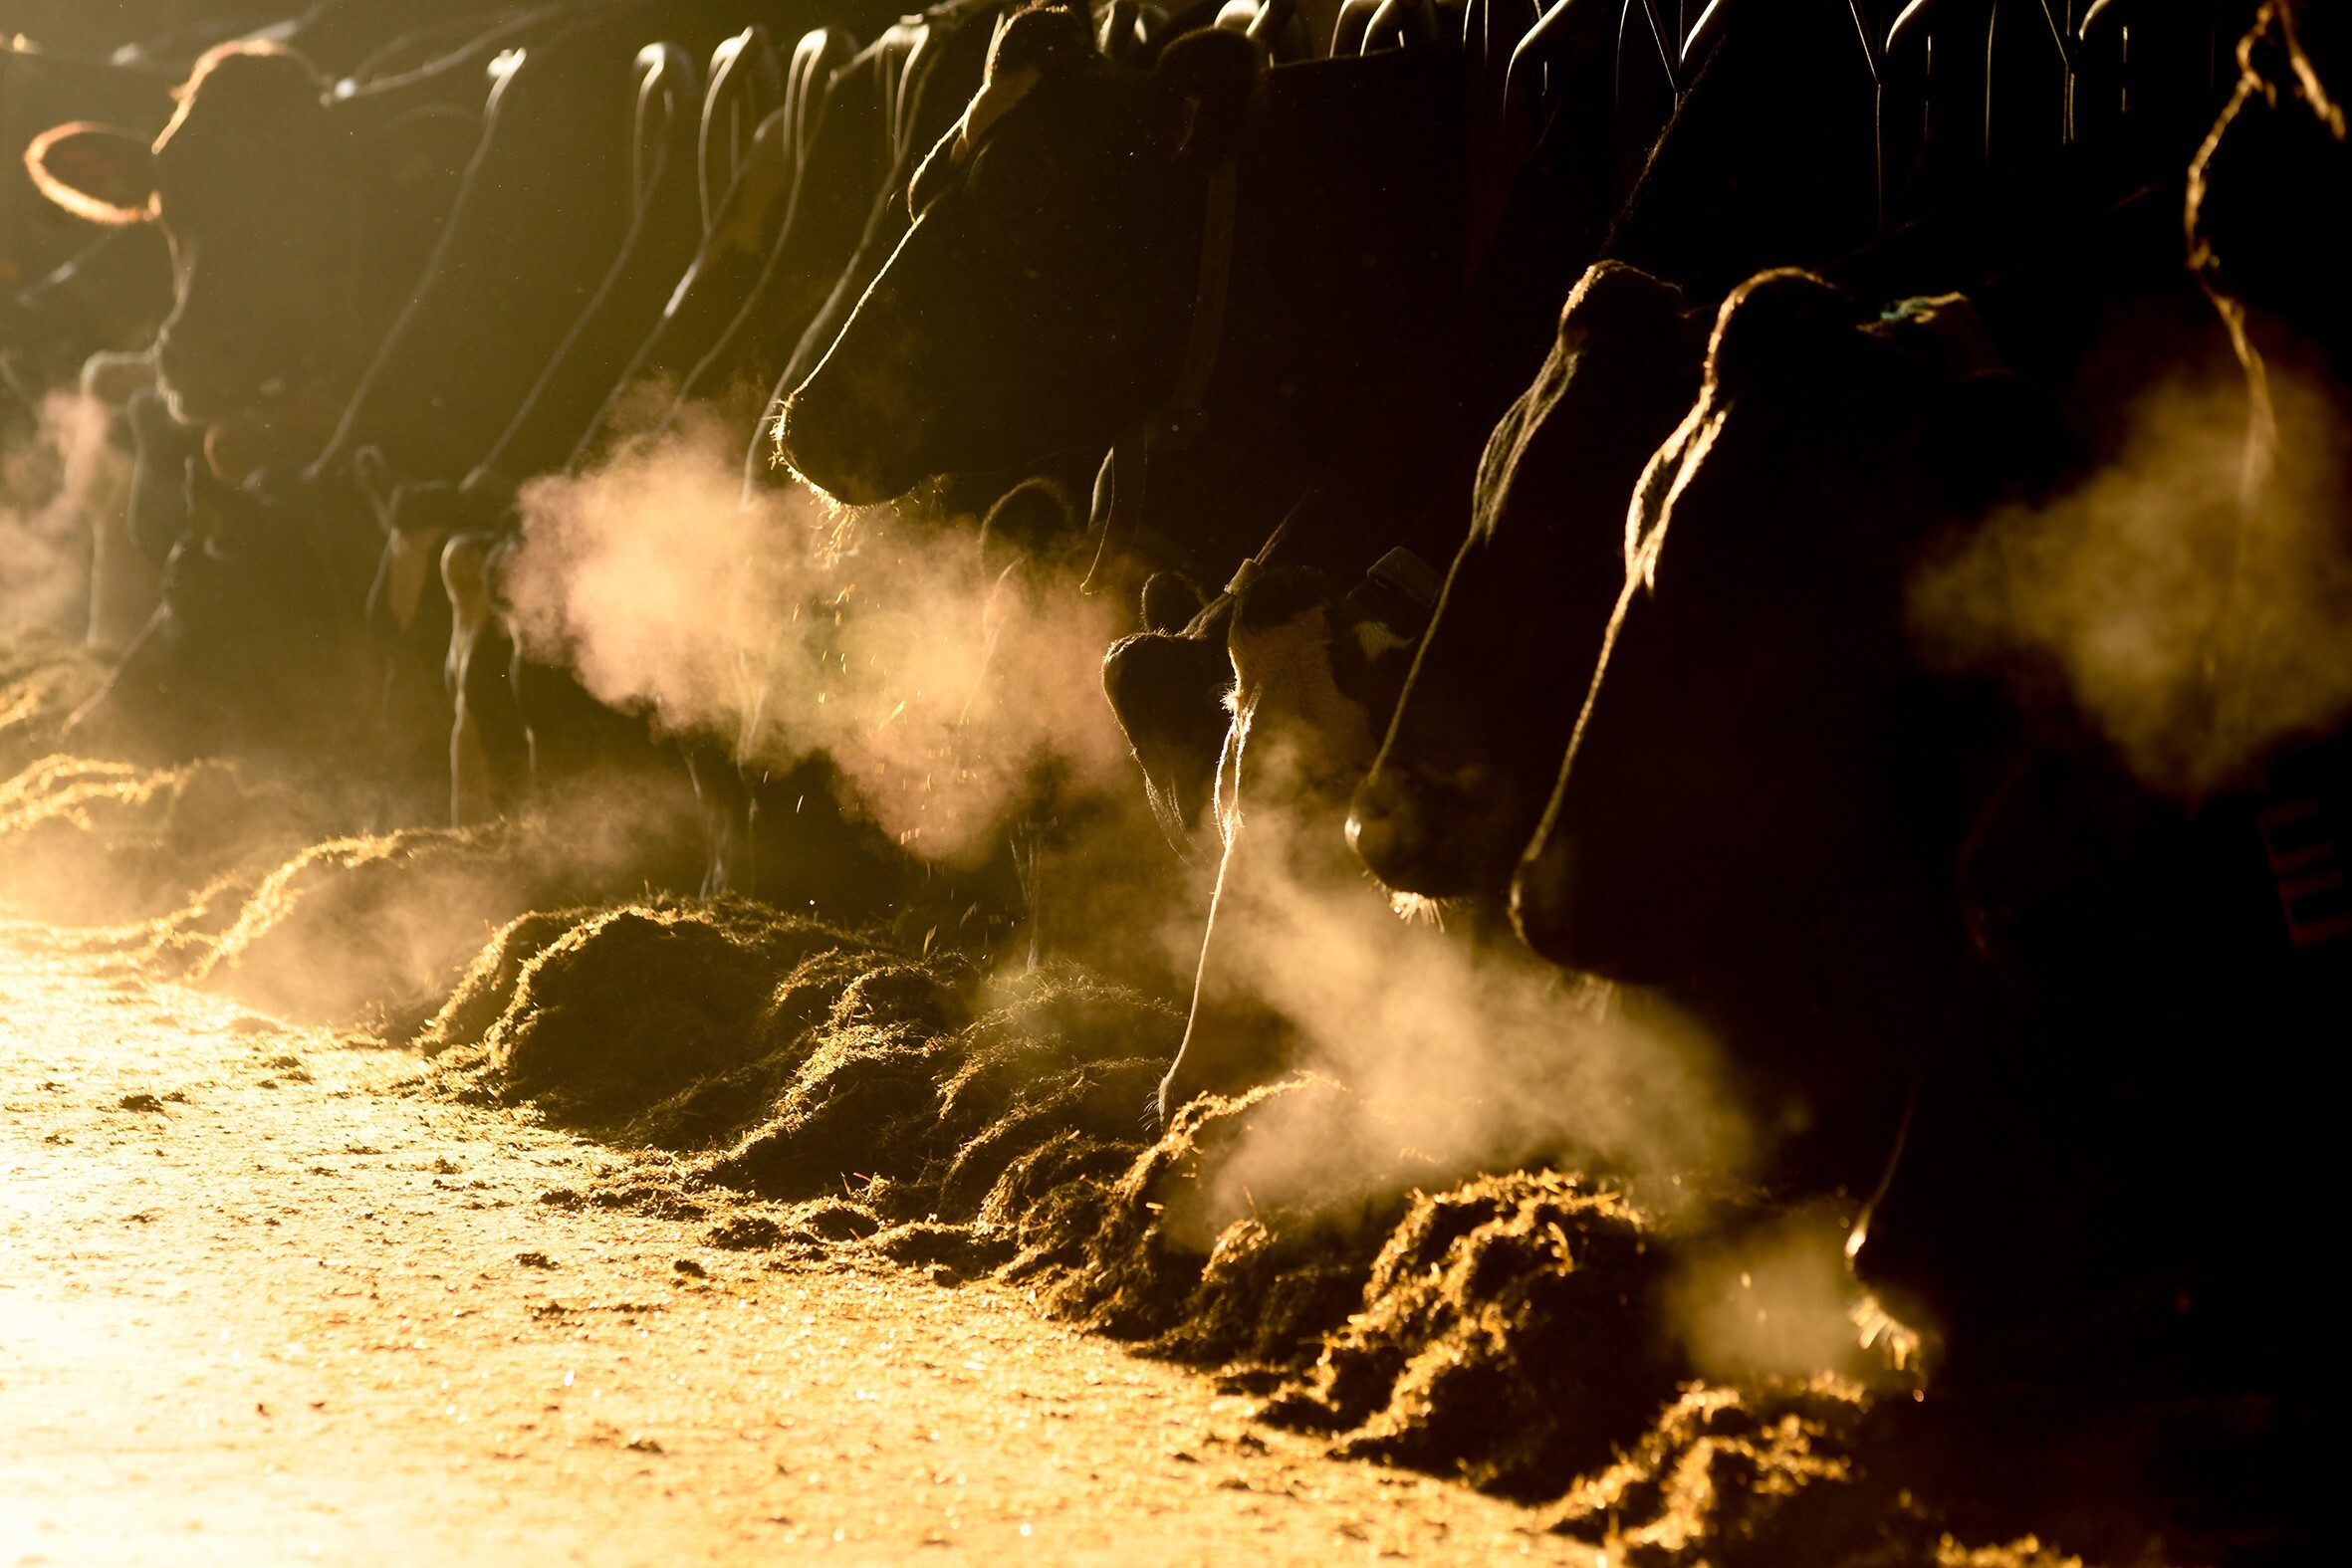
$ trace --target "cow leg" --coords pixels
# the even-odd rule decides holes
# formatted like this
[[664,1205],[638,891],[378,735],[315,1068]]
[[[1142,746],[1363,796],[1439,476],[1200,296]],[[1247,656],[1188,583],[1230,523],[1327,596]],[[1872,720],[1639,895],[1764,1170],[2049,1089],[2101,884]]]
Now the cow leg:
[[[1312,573],[1276,568],[1244,575],[1225,637],[1234,680],[1233,712],[1216,773],[1215,805],[1225,845],[1183,1044],[1160,1089],[1163,1117],[1198,1093],[1241,1091],[1283,1070],[1294,1033],[1272,1000],[1287,991],[1280,967],[1307,949],[1311,904],[1324,896],[1361,897],[1361,881],[1348,862],[1340,825],[1347,797],[1372,759],[1376,700],[1342,685],[1337,671],[1363,641],[1354,610]],[[1388,637],[1395,650],[1410,649],[1408,639]]]
[[750,827],[750,804],[744,777],[726,748],[708,740],[690,739],[678,743],[698,804],[705,842],[705,869],[700,891],[703,897],[717,897],[730,892],[748,892],[749,868],[745,865]]
[[440,572],[452,615],[444,675],[454,710],[449,742],[451,821],[457,826],[496,816],[500,801],[474,696],[476,664],[495,614],[489,590],[488,562],[494,541],[483,534],[459,534],[450,539],[441,554]]
[[1283,1018],[1263,1003],[1245,959],[1270,935],[1279,915],[1270,906],[1258,858],[1262,847],[1238,821],[1229,833],[1203,942],[1184,1040],[1158,1091],[1157,1111],[1163,1122],[1193,1098],[1210,1093],[1239,1093],[1280,1071],[1286,1052],[1287,1030]]
[[114,494],[84,513],[91,523],[92,553],[89,618],[86,641],[92,652],[114,657],[135,637],[160,600],[161,574],[155,563],[130,542],[127,510]]
[[173,677],[183,630],[169,603],[158,603],[148,620],[126,646],[112,675],[66,720],[57,748],[68,755],[158,762],[176,761],[198,752],[201,727],[189,704],[180,700]]
[[183,474],[187,457],[198,449],[200,435],[175,423],[154,387],[150,357],[101,352],[83,365],[81,396],[63,426],[66,485],[92,532],[90,610],[86,641],[95,652],[118,655],[137,638],[162,597],[162,562],[186,526]]
[[161,573],[157,562],[140,552],[130,534],[131,462],[124,449],[124,423],[85,398],[64,430],[64,480],[71,505],[89,529],[91,542],[89,604],[85,641],[93,651],[110,657],[128,647],[139,634],[161,599]]
[[441,622],[452,602],[443,591],[428,591],[449,535],[446,527],[390,530],[369,599],[368,615],[382,652],[377,730],[387,797],[387,826],[443,816],[447,808],[446,770],[440,745],[426,738],[448,735],[449,694],[443,683],[452,630]]

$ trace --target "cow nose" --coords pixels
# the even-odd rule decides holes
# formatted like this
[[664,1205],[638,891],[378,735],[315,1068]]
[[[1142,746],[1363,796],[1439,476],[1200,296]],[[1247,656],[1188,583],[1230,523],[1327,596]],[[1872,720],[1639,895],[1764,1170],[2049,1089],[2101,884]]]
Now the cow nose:
[[1346,826],[1347,839],[1365,866],[1389,888],[1434,899],[1496,892],[1509,872],[1508,862],[1496,866],[1486,845],[1493,836],[1493,802],[1476,800],[1460,787],[1413,765],[1389,760],[1377,765],[1355,789]]
[[1369,870],[1389,887],[1409,892],[1424,892],[1417,874],[1425,857],[1425,830],[1417,804],[1398,768],[1377,765],[1356,787],[1345,826],[1346,841]]
[[823,403],[812,399],[803,391],[796,391],[784,400],[772,425],[778,455],[794,470],[818,483],[818,475],[828,471],[835,465],[836,449]]
[[1511,907],[1513,924],[1529,948],[1544,958],[1565,967],[1577,967],[1575,922],[1572,917],[1575,855],[1565,836],[1554,832],[1538,838],[1522,860],[1511,885]]
[[801,477],[837,500],[852,505],[874,504],[890,498],[854,455],[854,433],[859,420],[850,400],[814,396],[806,386],[788,397],[775,426],[778,450],[784,462]]

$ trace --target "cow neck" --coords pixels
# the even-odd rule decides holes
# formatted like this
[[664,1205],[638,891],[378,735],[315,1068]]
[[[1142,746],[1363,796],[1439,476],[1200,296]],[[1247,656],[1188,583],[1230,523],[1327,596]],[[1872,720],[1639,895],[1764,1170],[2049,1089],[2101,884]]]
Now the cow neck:
[[[1331,351],[1365,331],[1386,332],[1380,297],[1402,275],[1439,289],[1455,264],[1445,245],[1431,246],[1427,216],[1443,193],[1431,186],[1460,162],[1440,150],[1452,128],[1445,51],[1417,50],[1275,67],[1234,159],[1214,171],[1206,194],[1200,275],[1177,376],[1166,401],[1116,436],[1097,490],[1097,549],[1088,589],[1106,586],[1121,552],[1154,540],[1143,522],[1155,461],[1183,453],[1216,464],[1240,445],[1277,456],[1273,465],[1251,463],[1290,501],[1313,478],[1298,449],[1299,420],[1323,420],[1353,392],[1347,354]],[[1399,105],[1441,104],[1426,122]]]
[[1206,425],[1205,398],[1221,355],[1238,213],[1238,156],[1228,154],[1208,174],[1198,272],[1186,342],[1168,402],[1117,436],[1110,457],[1110,506],[1101,519],[1097,554],[1083,585],[1084,592],[1100,589],[1108,567],[1140,519],[1151,459],[1156,451],[1181,450],[1192,445]]

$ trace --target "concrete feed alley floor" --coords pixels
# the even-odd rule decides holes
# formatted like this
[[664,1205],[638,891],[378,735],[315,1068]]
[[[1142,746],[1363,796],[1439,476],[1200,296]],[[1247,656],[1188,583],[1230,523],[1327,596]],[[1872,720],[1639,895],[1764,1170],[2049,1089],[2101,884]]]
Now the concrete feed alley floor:
[[1591,1551],[1537,1531],[1534,1516],[1441,1480],[1327,1458],[1316,1444],[1250,1425],[1247,1400],[1045,1319],[1016,1291],[987,1284],[937,1287],[906,1271],[787,1264],[705,1245],[701,1226],[537,1200],[619,1164],[622,1156],[507,1116],[396,1092],[417,1057],[248,1014],[223,999],[145,982],[120,965],[47,950],[21,932],[0,951],[0,1564],[588,1563],[1031,1561],[1045,1563],[1590,1562]]

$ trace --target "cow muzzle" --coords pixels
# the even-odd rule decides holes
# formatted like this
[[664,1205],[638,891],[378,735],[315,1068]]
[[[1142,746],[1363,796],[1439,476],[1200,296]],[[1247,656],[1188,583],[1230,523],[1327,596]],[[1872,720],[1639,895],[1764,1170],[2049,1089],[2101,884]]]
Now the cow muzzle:
[[1511,884],[1510,901],[1513,924],[1529,947],[1546,960],[1570,969],[1593,968],[1587,948],[1589,935],[1577,914],[1577,857],[1565,836],[1555,833],[1539,836],[1523,858]]
[[1485,811],[1463,793],[1408,767],[1384,760],[1355,788],[1345,829],[1348,842],[1367,868],[1389,889],[1434,898],[1450,898],[1500,890],[1511,874],[1508,858],[1489,866],[1491,857],[1480,852]]
[[836,501],[853,506],[878,505],[905,493],[926,476],[919,472],[901,472],[883,460],[873,438],[878,431],[904,428],[904,420],[865,405],[863,399],[835,395],[813,381],[788,398],[775,426],[778,455],[799,476]]

